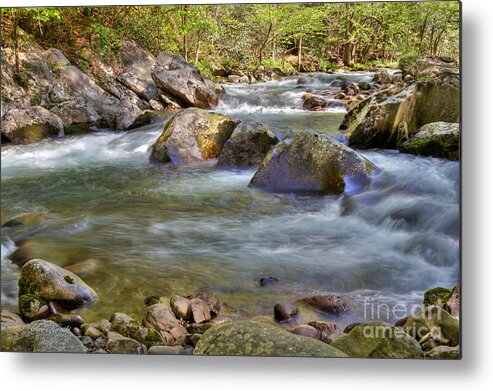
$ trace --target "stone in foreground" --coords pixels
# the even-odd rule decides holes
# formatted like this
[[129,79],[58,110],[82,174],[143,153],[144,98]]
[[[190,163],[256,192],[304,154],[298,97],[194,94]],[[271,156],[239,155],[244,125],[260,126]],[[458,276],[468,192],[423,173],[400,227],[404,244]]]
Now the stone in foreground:
[[55,301],[65,306],[72,307],[78,307],[98,299],[96,292],[74,273],[41,259],[32,259],[23,266],[21,270],[21,275],[19,279],[19,297],[26,294],[33,294],[47,301]]
[[375,169],[374,165],[368,160],[356,152],[328,136],[308,131],[301,131],[292,138],[279,143],[266,157],[250,182],[250,186],[273,192],[290,192],[339,194],[346,190],[356,190],[365,187],[370,181],[370,175]]
[[346,354],[335,348],[322,342],[309,338],[295,335],[278,327],[273,326],[253,321],[241,321],[228,323],[214,327],[206,331],[203,336],[197,344],[194,354],[203,355],[257,356],[292,356],[315,357],[347,357]]
[[14,326],[1,331],[2,351],[27,352],[53,352],[76,353],[85,353],[86,349],[79,339],[67,329],[61,327],[49,320],[39,320],[24,326]]
[[455,160],[459,160],[459,146],[460,142],[459,123],[435,122],[424,125],[418,129],[417,133],[413,135],[406,141],[398,145],[398,149],[402,152],[415,154],[423,156],[430,156],[450,159]]
[[399,328],[379,322],[370,322],[370,323],[354,327],[349,333],[333,342],[331,346],[345,352],[349,357],[364,358],[422,358],[423,353],[419,344],[416,340]]
[[232,118],[218,114],[212,113],[200,109],[190,108],[179,112],[169,120],[160,136],[156,142],[152,147],[150,161],[156,163],[164,163],[171,162],[175,164],[188,163],[205,160],[218,157],[224,145],[233,132],[239,121]]

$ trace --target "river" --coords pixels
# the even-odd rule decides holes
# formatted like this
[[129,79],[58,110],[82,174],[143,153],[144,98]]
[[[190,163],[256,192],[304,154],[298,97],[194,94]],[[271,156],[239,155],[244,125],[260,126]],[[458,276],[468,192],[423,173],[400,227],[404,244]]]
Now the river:
[[[279,301],[290,301],[315,293],[338,293],[350,300],[352,312],[335,319],[341,325],[371,317],[366,303],[406,306],[407,312],[422,301],[423,291],[435,286],[451,287],[459,280],[459,162],[403,154],[388,150],[359,151],[381,169],[362,193],[352,194],[350,190],[342,196],[315,196],[268,193],[246,187],[255,170],[217,170],[213,160],[189,166],[158,166],[149,164],[149,146],[157,139],[164,125],[164,121],[124,133],[108,131],[43,141],[36,144],[5,146],[1,150],[1,200],[2,222],[22,213],[43,213],[46,220],[38,231],[23,243],[29,254],[63,266],[76,264],[79,275],[101,295],[101,301],[80,311],[86,321],[110,317],[113,312],[124,312],[140,318],[145,310],[144,297],[151,295],[189,294],[202,290],[213,291],[242,317],[272,316],[272,307]],[[345,111],[337,105],[323,112],[302,111],[301,95],[308,89],[330,89],[337,75],[311,74],[299,86],[298,78],[248,85],[228,85],[216,111],[243,119],[262,122],[281,136],[303,129],[313,129],[344,141],[345,136],[337,130]],[[2,234],[2,304],[16,304],[18,268],[8,258],[16,247],[7,235]],[[277,276],[279,283],[265,287],[258,285],[262,276]],[[343,76],[356,81],[370,81],[372,74],[352,73]],[[324,318],[328,315],[306,310],[300,321]]]

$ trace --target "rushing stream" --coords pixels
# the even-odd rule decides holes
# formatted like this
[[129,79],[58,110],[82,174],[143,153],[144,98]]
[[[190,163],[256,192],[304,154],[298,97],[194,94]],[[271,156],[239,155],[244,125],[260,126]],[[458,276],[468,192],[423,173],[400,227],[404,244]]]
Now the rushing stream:
[[[353,311],[336,320],[342,324],[361,319],[365,313],[364,301],[369,298],[377,303],[413,305],[421,303],[424,290],[437,286],[452,287],[459,275],[459,162],[400,154],[395,151],[374,150],[361,152],[382,170],[363,193],[338,196],[312,196],[268,193],[246,187],[255,170],[217,170],[214,160],[191,166],[157,166],[149,164],[149,147],[162,131],[164,121],[125,133],[105,132],[56,139],[29,145],[4,146],[1,151],[1,199],[2,223],[19,214],[37,212],[45,215],[41,228],[22,243],[25,252],[63,266],[71,265],[84,280],[98,291],[102,300],[81,312],[86,321],[108,317],[117,310],[141,317],[145,307],[142,300],[149,295],[189,294],[201,290],[215,291],[221,300],[245,316],[271,316],[274,304],[283,300],[293,300],[314,293],[341,293],[351,301]],[[336,76],[313,74],[300,86],[294,78],[253,85],[229,85],[216,111],[245,119],[258,120],[281,135],[301,129],[310,129],[333,135],[339,140],[345,139],[337,130],[344,114],[344,109],[336,105],[324,112],[308,112],[301,109],[301,95],[308,89],[330,89]],[[18,268],[7,259],[17,247],[2,231],[2,303],[16,303]],[[274,276],[281,281],[273,286],[259,287],[259,277]],[[371,81],[371,74],[351,74],[345,76],[356,80]],[[322,316],[314,312],[304,311],[304,320]]]

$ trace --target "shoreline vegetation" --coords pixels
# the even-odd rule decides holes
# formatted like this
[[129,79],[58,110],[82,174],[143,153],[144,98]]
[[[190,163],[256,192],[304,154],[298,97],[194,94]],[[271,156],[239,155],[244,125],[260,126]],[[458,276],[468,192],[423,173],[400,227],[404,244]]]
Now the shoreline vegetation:
[[[2,145],[32,143],[55,137],[89,133],[103,129],[126,131],[160,120],[167,111],[173,112],[150,150],[149,165],[186,164],[218,159],[218,169],[256,168],[248,186],[268,192],[325,195],[342,195],[349,186],[354,193],[368,186],[381,169],[361,154],[364,149],[391,149],[420,156],[460,160],[460,92],[458,56],[458,2],[435,2],[431,3],[400,3],[301,5],[271,5],[2,9]],[[4,351],[283,356],[460,359],[460,287],[431,287],[424,295],[423,308],[391,324],[382,322],[354,323],[341,327],[322,319],[299,325],[295,320],[307,305],[335,317],[352,309],[344,297],[328,293],[307,296],[298,301],[275,303],[270,317],[241,318],[213,292],[189,292],[189,296],[150,296],[145,299],[146,313],[141,321],[118,311],[109,318],[86,324],[77,310],[98,300],[98,293],[74,273],[43,259],[16,259],[20,268],[18,308],[2,307],[1,344]],[[282,138],[265,125],[214,112],[228,84],[266,82],[296,75],[298,86],[303,89],[302,110],[323,112],[337,105],[346,111],[339,130],[346,140],[342,143],[327,135],[306,130]],[[30,235],[29,214],[2,221],[2,239],[15,233],[24,239]],[[334,73],[336,90],[314,91],[305,85],[311,72]],[[353,83],[346,73],[366,70],[372,72],[372,82]],[[261,287],[279,282],[277,276],[265,276],[258,281]]]

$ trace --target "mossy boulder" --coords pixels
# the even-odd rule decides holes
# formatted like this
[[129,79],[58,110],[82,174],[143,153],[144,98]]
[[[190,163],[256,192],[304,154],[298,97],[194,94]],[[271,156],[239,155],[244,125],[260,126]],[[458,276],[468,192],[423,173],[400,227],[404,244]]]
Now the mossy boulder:
[[438,359],[442,360],[445,359],[456,360],[461,358],[461,355],[459,346],[454,347],[444,346],[438,346],[429,351],[424,353],[424,358],[429,359]]
[[411,75],[417,78],[433,77],[447,75],[453,75],[458,76],[460,72],[459,66],[456,60],[441,56],[407,56],[400,59],[399,66],[401,68],[404,75]]
[[331,346],[344,352],[350,357],[365,358],[422,358],[423,353],[418,342],[400,328],[379,322],[370,322],[370,323],[359,325],[355,327],[347,334],[333,342]]
[[194,354],[203,355],[223,355],[246,356],[293,356],[316,357],[346,357],[346,354],[335,348],[324,343],[311,338],[296,335],[277,327],[254,321],[241,321],[223,324],[213,327],[206,331],[196,346]]
[[[341,125],[340,129],[345,131],[349,135],[347,144],[360,148],[397,148],[398,128],[402,122],[406,122],[409,137],[416,133],[420,127],[429,123],[441,121],[455,123],[459,122],[460,114],[460,83],[458,77],[450,76],[446,76],[429,80],[421,80],[405,88],[392,87],[371,96],[351,108],[346,115]],[[393,93],[395,88],[399,92]]]
[[459,160],[460,132],[458,123],[436,122],[423,125],[418,131],[407,140],[398,145],[399,152],[410,153],[423,156],[430,156],[450,159],[455,160]]
[[279,142],[278,137],[270,130],[258,122],[243,122],[235,128],[231,136],[224,145],[218,160],[218,167],[224,167],[241,168],[258,166],[266,156],[272,146]]
[[57,115],[40,106],[35,106],[23,109],[12,109],[3,116],[2,121],[2,135],[12,142],[16,143],[33,142],[49,137],[58,136],[63,130],[63,122]]
[[35,295],[47,301],[55,301],[67,307],[78,307],[98,299],[97,293],[75,274],[58,266],[41,259],[32,259],[25,264],[22,268],[19,280],[19,297],[28,294]]
[[39,320],[49,317],[50,311],[47,302],[41,298],[35,295],[31,294],[26,294],[19,297],[19,309],[22,315],[29,321]]
[[146,346],[131,338],[126,337],[114,331],[110,331],[107,336],[107,340],[106,349],[109,353],[118,354],[144,354],[146,351]]
[[411,335],[423,344],[430,340],[432,344],[428,343],[426,347],[435,347],[436,345],[457,346],[460,341],[460,334],[459,321],[444,309],[436,305],[432,305],[408,317],[402,327],[404,331]]
[[32,322],[28,325],[11,327],[1,331],[1,335],[2,351],[24,352],[62,352],[85,353],[86,349],[79,339],[67,329],[60,327],[54,322],[47,320],[40,320]]
[[436,305],[440,306],[444,306],[452,295],[452,290],[440,287],[429,289],[429,290],[425,292],[424,297],[424,303],[423,301],[424,306]]
[[219,157],[224,145],[233,132],[234,128],[238,125],[239,121],[227,116],[222,115],[195,108],[189,108],[179,112],[171,119],[167,123],[162,133],[152,148],[150,160],[155,163],[164,163],[171,162],[175,164],[188,163]]
[[273,192],[291,192],[340,194],[348,187],[352,190],[363,188],[370,182],[370,174],[375,171],[375,166],[368,160],[356,152],[328,136],[308,131],[301,131],[292,138],[287,139],[278,144],[274,149],[270,151],[256,172],[250,183],[250,186]]

